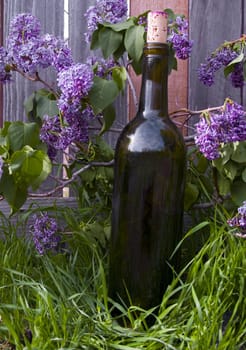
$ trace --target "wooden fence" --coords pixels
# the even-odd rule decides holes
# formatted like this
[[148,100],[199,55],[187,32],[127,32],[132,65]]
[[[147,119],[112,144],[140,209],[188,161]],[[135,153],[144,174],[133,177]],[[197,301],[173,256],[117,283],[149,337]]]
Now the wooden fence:
[[[204,61],[207,55],[221,43],[227,40],[237,39],[241,34],[246,32],[246,7],[245,0],[153,0],[130,0],[130,14],[138,14],[148,9],[159,10],[170,7],[179,13],[184,13],[189,17],[190,27],[190,36],[194,41],[193,52],[189,62],[179,62],[178,72],[173,73],[169,79],[169,111],[185,107],[193,109],[199,109],[222,104],[225,97],[229,96],[246,106],[246,98],[245,89],[238,89],[232,88],[230,82],[225,80],[222,73],[218,75],[215,85],[209,88],[200,83],[197,77],[197,69],[200,63]],[[0,0],[0,26],[1,36],[6,37],[10,19],[17,14],[23,12],[29,12],[37,16],[41,21],[43,33],[48,32],[63,38],[64,30],[64,0]],[[23,101],[36,89],[40,87],[16,75],[14,83],[5,85],[0,91],[0,119],[9,120],[25,120]],[[76,60],[84,62],[90,53],[89,47],[85,43],[83,34],[86,30],[86,23],[84,16],[86,9],[96,2],[93,0],[68,0],[69,24],[69,44]],[[131,97],[125,96],[116,101],[118,112],[115,127],[120,129],[126,122],[130,114],[130,118],[134,113]],[[55,75],[48,72],[41,74],[43,78],[51,81],[55,79]],[[114,134],[110,134],[109,140],[113,145],[118,136]],[[133,77],[137,87],[139,87],[139,79]]]

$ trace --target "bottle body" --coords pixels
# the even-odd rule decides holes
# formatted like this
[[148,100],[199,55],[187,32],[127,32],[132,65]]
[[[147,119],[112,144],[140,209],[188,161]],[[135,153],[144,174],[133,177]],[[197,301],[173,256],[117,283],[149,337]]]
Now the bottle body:
[[[113,201],[112,212],[112,227],[110,247],[109,286],[109,296],[114,300],[130,305],[137,305],[146,309],[159,305],[166,287],[171,283],[173,276],[171,265],[174,269],[178,269],[179,257],[176,253],[171,261],[170,258],[182,235],[183,203],[186,152],[183,138],[177,128],[167,115],[167,84],[166,49],[160,48],[153,52],[152,48],[146,52],[139,111],[136,116],[124,129],[119,138],[116,148],[115,157]],[[159,74],[164,69],[164,79]]]

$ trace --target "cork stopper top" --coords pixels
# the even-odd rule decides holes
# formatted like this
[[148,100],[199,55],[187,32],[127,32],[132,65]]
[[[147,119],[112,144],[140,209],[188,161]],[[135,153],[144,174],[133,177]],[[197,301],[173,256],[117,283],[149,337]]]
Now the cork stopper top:
[[147,42],[151,43],[166,43],[167,37],[167,15],[165,12],[161,11],[156,11],[154,12],[150,12],[148,13],[147,22]]

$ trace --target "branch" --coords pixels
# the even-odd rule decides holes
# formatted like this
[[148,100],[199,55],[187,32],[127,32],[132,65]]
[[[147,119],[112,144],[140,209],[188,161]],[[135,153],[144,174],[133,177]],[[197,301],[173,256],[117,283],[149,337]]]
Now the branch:
[[222,106],[208,108],[200,110],[192,110],[185,108],[180,109],[172,112],[168,115],[173,118],[174,118],[182,116],[187,115],[187,116],[198,115],[202,114],[206,112],[211,112],[221,110],[223,108],[223,104]]
[[18,69],[15,65],[11,65],[11,69],[14,71],[15,71],[28,80],[34,82],[39,82],[41,83],[54,94],[54,96],[58,97],[57,93],[56,92],[51,85],[50,85],[42,79],[40,77],[37,71],[35,75],[36,76],[30,76],[25,73],[21,70]]
[[57,186],[53,189],[48,192],[44,193],[29,193],[28,195],[31,197],[49,197],[61,190],[65,187],[72,183],[78,176],[87,170],[93,167],[110,167],[114,164],[114,160],[112,160],[108,162],[92,162],[86,165],[82,168],[73,173],[73,175],[68,180],[62,181],[61,180],[61,184]]

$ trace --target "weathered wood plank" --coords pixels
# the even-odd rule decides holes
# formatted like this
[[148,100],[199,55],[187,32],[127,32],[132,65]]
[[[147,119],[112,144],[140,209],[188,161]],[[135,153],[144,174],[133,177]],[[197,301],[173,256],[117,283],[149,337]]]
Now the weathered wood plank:
[[[41,211],[42,209],[50,207],[49,208],[55,207],[58,208],[76,208],[77,206],[77,199],[74,197],[45,197],[41,198],[28,198],[27,200],[21,208],[19,212],[20,214],[25,212],[31,208],[35,209],[40,208]],[[7,202],[3,199],[4,200],[0,200],[0,211],[7,217],[10,213],[10,208]],[[18,217],[19,213],[15,215],[13,216],[13,220],[15,220],[17,215]]]
[[227,40],[229,41],[239,38],[241,34],[243,15],[242,0],[236,0],[233,1],[229,0],[219,1],[213,0],[190,0],[189,4],[190,30],[190,36],[194,41],[193,53],[190,60],[189,71],[189,107],[192,109],[198,109],[205,108],[209,106],[216,106],[221,105],[226,97],[229,96],[242,104],[241,93],[240,89],[232,88],[230,81],[225,81],[222,71],[217,75],[216,82],[212,87],[206,87],[197,79],[197,70],[200,64],[205,61],[205,58],[222,43]]

